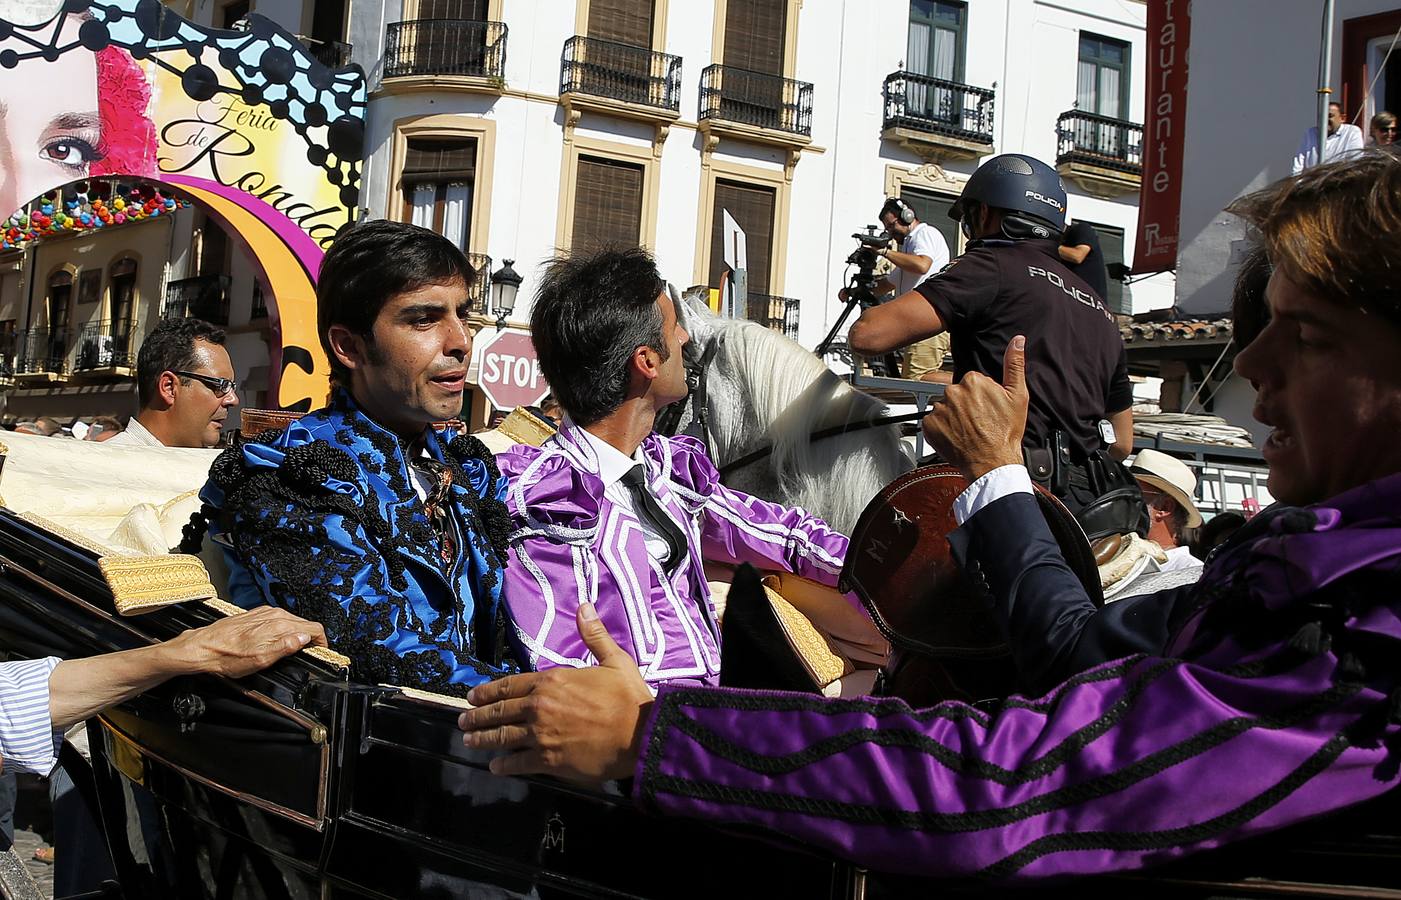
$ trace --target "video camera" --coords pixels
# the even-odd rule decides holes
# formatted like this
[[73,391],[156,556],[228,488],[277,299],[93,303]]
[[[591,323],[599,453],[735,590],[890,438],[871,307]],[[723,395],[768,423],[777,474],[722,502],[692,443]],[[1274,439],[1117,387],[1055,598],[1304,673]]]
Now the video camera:
[[864,271],[873,272],[878,260],[877,251],[888,246],[891,239],[886,231],[877,231],[877,225],[867,225],[865,233],[853,233],[852,237],[858,241],[858,247],[846,259],[847,265],[854,265]]

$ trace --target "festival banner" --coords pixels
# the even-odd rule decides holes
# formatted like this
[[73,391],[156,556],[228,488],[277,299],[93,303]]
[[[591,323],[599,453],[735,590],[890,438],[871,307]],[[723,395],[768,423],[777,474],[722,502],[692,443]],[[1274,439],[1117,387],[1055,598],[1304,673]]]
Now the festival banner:
[[1187,91],[1190,6],[1189,0],[1149,0],[1147,7],[1147,45],[1148,53],[1146,103],[1142,154],[1143,162],[1137,237],[1132,273],[1142,274],[1174,270],[1177,263]]
[[[278,402],[286,408],[308,409],[324,400],[329,369],[316,334],[314,286],[322,255],[340,229],[356,218],[363,147],[367,81],[359,67],[327,68],[299,39],[260,15],[248,15],[245,29],[219,29],[193,24],[156,0],[0,0],[0,140],[29,149],[0,160],[0,208],[10,214],[0,238],[13,248],[57,230],[77,231],[118,226],[141,216],[172,212],[189,197],[243,243],[261,270],[274,335],[273,371],[279,374]],[[56,190],[89,179],[127,179],[119,197]]]

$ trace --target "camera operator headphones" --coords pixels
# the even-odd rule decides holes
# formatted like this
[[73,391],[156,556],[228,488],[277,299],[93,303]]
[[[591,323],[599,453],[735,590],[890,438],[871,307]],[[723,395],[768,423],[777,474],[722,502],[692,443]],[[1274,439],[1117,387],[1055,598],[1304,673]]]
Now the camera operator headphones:
[[882,211],[882,215],[886,212],[893,212],[902,224],[908,226],[913,224],[917,217],[915,211],[911,207],[898,197],[888,197]]

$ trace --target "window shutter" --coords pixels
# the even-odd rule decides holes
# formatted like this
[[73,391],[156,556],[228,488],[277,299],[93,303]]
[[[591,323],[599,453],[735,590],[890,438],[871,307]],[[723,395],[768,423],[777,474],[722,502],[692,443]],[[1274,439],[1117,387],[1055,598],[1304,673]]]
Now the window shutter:
[[639,247],[641,234],[643,167],[604,158],[580,156],[577,164],[571,250],[587,252],[609,246],[622,247]]
[[653,0],[590,0],[588,22],[588,37],[617,42],[645,48],[651,48],[653,24]]
[[914,210],[919,221],[930,225],[937,229],[943,237],[952,257],[958,254],[960,233],[959,224],[947,215],[957,197],[902,186],[899,198]]
[[481,21],[487,21],[487,0],[419,0],[415,18],[420,19],[447,19]]
[[784,47],[788,0],[730,0],[727,4],[723,65],[776,75],[783,75]]
[[773,189],[717,179],[714,195],[710,276],[710,286],[719,287],[721,274],[725,270],[723,240],[723,210],[727,210],[745,233],[748,268],[748,294],[753,295],[768,295],[770,291],[770,263],[773,240],[773,224],[775,193]]
[[470,181],[474,180],[476,142],[472,139],[420,139],[410,138],[407,142],[407,151],[401,175],[402,184],[406,186],[426,182]]

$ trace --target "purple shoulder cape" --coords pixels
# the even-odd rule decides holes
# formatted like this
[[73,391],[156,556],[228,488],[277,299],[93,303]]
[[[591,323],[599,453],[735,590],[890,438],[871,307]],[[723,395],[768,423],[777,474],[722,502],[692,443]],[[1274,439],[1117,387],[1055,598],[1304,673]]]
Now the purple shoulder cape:
[[807,695],[663,687],[647,725],[634,793],[643,806],[666,813],[764,826],[874,869],[922,875],[1026,879],[1131,869],[1160,863],[1364,801],[1396,787],[1401,735],[1401,523],[1401,475],[1357,488],[1316,507],[1276,511],[1267,527],[1212,562],[1197,590],[1198,607],[1169,647],[1174,658],[1130,657],[1084,671],[1039,698],[1012,697],[989,711],[953,702],[918,711],[897,700],[828,700]]

